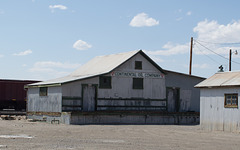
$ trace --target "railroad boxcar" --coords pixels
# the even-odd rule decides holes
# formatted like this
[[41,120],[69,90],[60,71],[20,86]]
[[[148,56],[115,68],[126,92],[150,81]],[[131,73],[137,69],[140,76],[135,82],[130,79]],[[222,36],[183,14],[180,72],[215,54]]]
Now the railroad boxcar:
[[22,110],[26,110],[26,98],[27,92],[25,88],[24,90],[24,85],[38,82],[40,81],[26,80],[10,80],[0,79],[0,109],[9,109]]

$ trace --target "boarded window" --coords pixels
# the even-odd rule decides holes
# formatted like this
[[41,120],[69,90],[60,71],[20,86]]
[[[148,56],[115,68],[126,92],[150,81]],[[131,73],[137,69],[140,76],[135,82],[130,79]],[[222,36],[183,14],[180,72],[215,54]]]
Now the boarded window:
[[238,94],[234,93],[235,94],[225,94],[225,98],[224,105],[226,107],[233,108],[237,108],[238,106]]
[[142,61],[135,61],[135,69],[140,70],[142,70]]
[[48,90],[48,88],[46,87],[40,87],[39,94],[41,96],[47,96]]
[[100,76],[99,79],[99,88],[104,88],[111,89],[112,88],[111,85],[111,76]]
[[143,89],[143,78],[133,78],[133,89]]

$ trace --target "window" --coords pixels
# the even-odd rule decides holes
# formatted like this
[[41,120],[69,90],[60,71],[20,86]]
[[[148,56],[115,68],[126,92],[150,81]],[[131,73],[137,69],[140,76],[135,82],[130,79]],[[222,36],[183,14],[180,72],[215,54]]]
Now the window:
[[39,95],[42,96],[47,96],[48,91],[48,87],[40,87]]
[[133,89],[143,89],[143,78],[133,78]]
[[135,61],[135,69],[140,70],[142,70],[142,61]]
[[99,79],[99,88],[106,88],[111,89],[111,76],[100,76]]
[[225,94],[225,98],[224,107],[235,108],[239,107],[238,106],[238,94],[234,93],[236,94]]

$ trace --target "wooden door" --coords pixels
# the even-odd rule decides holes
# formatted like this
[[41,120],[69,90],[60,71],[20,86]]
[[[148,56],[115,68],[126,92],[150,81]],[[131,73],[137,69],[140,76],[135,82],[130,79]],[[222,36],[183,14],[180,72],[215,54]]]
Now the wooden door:
[[168,110],[168,112],[179,112],[179,96],[180,98],[179,92],[179,88],[168,88],[167,91],[167,100],[168,106],[167,104]]
[[96,106],[96,86],[92,85],[82,85],[83,91],[83,111],[95,111],[96,109],[95,104]]

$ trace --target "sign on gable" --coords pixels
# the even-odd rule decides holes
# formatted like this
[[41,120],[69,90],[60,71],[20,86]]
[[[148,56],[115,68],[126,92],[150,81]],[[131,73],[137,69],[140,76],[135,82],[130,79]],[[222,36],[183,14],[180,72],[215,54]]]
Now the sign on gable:
[[115,71],[117,72],[113,72],[112,71],[111,76],[128,77],[141,78],[164,78],[164,75],[159,73],[151,73],[147,72],[149,73],[143,72],[125,72]]

